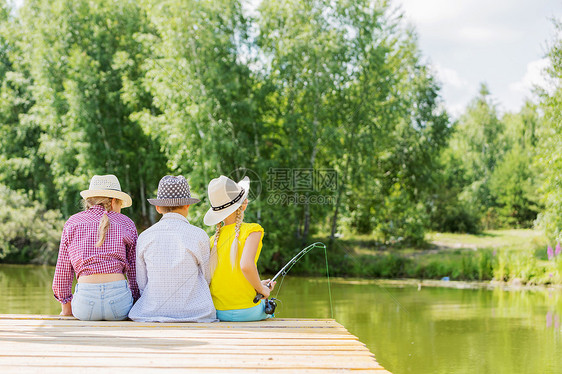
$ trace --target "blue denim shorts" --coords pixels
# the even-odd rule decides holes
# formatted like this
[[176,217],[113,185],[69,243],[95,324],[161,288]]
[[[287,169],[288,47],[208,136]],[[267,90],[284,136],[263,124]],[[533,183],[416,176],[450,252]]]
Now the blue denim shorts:
[[220,321],[237,322],[241,322],[256,321],[263,320],[267,318],[271,318],[272,316],[265,313],[265,303],[263,299],[259,304],[253,307],[243,309],[229,310],[217,310],[217,317]]
[[81,320],[122,320],[126,319],[133,304],[133,299],[131,291],[126,280],[121,280],[117,281],[104,283],[80,283],[76,284],[75,293],[71,302],[73,316]]

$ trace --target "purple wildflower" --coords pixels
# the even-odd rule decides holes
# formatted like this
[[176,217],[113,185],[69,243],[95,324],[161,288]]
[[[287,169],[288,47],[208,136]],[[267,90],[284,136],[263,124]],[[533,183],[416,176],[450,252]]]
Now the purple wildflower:
[[549,245],[547,249],[548,260],[550,260],[554,257],[554,253],[552,247]]
[[560,244],[560,242],[557,242],[557,244],[555,248],[555,253],[554,251],[555,256],[559,255],[560,254],[562,250]]

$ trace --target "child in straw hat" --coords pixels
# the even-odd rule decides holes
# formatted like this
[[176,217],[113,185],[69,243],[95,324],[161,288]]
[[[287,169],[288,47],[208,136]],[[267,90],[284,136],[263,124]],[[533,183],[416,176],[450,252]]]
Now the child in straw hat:
[[137,278],[141,296],[130,311],[129,316],[133,321],[150,322],[213,322],[217,320],[209,289],[210,276],[209,265],[210,248],[207,234],[201,229],[190,224],[187,218],[190,205],[201,201],[190,196],[189,184],[183,176],[165,176],[160,180],[156,199],[148,199],[149,203],[155,206],[157,211],[163,215],[160,221],[139,235],[137,250]]
[[265,312],[265,304],[262,299],[258,305],[254,304],[253,300],[257,292],[267,298],[274,286],[274,282],[268,286],[269,280],[261,280],[256,266],[262,246],[264,230],[258,223],[243,223],[244,213],[248,203],[247,197],[249,192],[250,182],[248,177],[237,183],[225,176],[221,176],[209,182],[208,191],[211,207],[204,217],[204,224],[209,225],[216,225],[215,235],[211,236],[211,270],[212,274],[211,289],[214,304],[217,310],[217,317],[222,321],[252,321],[265,319],[269,316]]
[[[65,224],[63,229],[57,263],[52,287],[55,298],[61,302],[62,310],[61,315],[72,315],[81,320],[122,320],[126,318],[134,300],[139,297],[139,293],[135,274],[135,251],[137,239],[137,232],[134,223],[127,217],[120,213],[121,209],[132,205],[131,197],[122,191],[117,177],[113,175],[94,175],[91,180],[89,189],[81,192],[83,199],[84,211],[71,216]],[[72,294],[72,282],[76,273],[77,283],[74,298]]]

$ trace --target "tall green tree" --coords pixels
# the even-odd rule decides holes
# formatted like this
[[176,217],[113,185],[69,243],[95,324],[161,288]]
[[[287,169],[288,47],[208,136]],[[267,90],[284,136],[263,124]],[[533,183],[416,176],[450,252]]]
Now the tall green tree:
[[[153,185],[166,168],[158,146],[151,144],[142,129],[130,117],[138,102],[126,101],[122,96],[127,76],[134,74],[139,64],[139,44],[133,36],[148,27],[144,14],[135,3],[115,1],[55,1],[29,0],[20,10],[22,27],[25,31],[21,39],[22,52],[32,76],[34,104],[20,121],[31,124],[41,130],[40,144],[37,151],[47,161],[58,195],[56,199],[64,215],[68,216],[78,210],[79,191],[87,187],[88,179],[94,174],[116,174],[120,179],[123,189],[131,194],[134,200],[139,202],[129,212],[136,218],[147,220],[142,215],[146,184]],[[150,107],[150,97],[137,99],[145,102],[139,105]]]
[[482,84],[479,95],[470,103],[465,112],[453,127],[454,133],[447,149],[442,156],[442,166],[440,174],[441,184],[445,187],[436,196],[431,213],[434,230],[476,232],[483,228],[514,227],[531,227],[539,209],[537,189],[538,175],[534,164],[538,142],[538,128],[541,120],[535,104],[528,101],[518,113],[508,113],[500,117],[486,86]]
[[[498,162],[502,159],[505,152],[505,146],[502,135],[504,130],[504,124],[499,118],[496,106],[493,102],[488,89],[486,85],[482,84],[478,95],[468,106],[465,113],[461,117],[456,125],[450,144],[451,154],[449,160],[453,161],[452,167],[460,167],[459,171],[450,168],[447,173],[461,174],[463,178],[455,180],[464,184],[456,198],[460,199],[460,204],[452,204],[464,208],[458,211],[463,215],[468,213],[475,215],[478,221],[489,227],[495,225],[495,213],[493,209],[495,205],[495,197],[490,190],[490,180]],[[465,221],[467,226],[471,226],[469,221]]]
[[54,190],[50,177],[50,171],[45,159],[38,151],[41,137],[43,133],[39,126],[31,122],[25,120],[25,116],[36,102],[32,93],[33,81],[29,67],[24,60],[24,54],[20,46],[21,41],[25,34],[20,21],[3,1],[0,8],[0,160],[0,182],[10,188],[22,191],[33,199],[45,202],[52,208],[57,206],[56,202],[48,201]]
[[503,135],[506,150],[502,160],[498,162],[490,180],[490,189],[495,198],[502,224],[517,227],[531,227],[537,215],[539,208],[537,169],[534,164],[537,151],[537,131],[540,121],[536,106],[530,102],[526,102],[519,113],[505,115],[502,119],[505,125],[505,131]]
[[[209,180],[223,174],[242,179],[245,170],[259,169],[260,154],[259,141],[261,132],[254,95],[255,86],[249,66],[248,22],[243,16],[240,2],[226,1],[170,1],[163,4],[158,1],[142,1],[142,6],[149,18],[152,29],[136,35],[136,40],[141,43],[147,54],[142,65],[143,73],[138,85],[147,90],[154,99],[154,109],[140,108],[134,115],[152,141],[161,144],[161,149],[168,159],[167,166],[173,173],[187,175],[194,193],[205,200],[206,188]],[[202,210],[193,212],[196,222],[200,222]]]
[[[283,166],[298,168],[330,168],[338,173],[338,187],[332,194],[336,202],[330,207],[305,205],[289,209],[290,218],[295,224],[295,235],[306,241],[311,217],[318,222],[330,212],[330,231],[334,238],[340,216],[350,216],[352,228],[361,232],[379,231],[386,238],[403,236],[423,238],[423,206],[416,203],[431,187],[432,163],[447,136],[447,117],[438,107],[438,88],[427,69],[420,63],[415,38],[403,25],[399,14],[393,13],[388,2],[349,1],[283,1],[274,3],[262,2],[258,42],[266,63],[267,80],[274,89],[270,96],[275,105],[267,123],[276,160]],[[389,200],[392,193],[400,195],[398,199],[409,201],[415,208],[398,216],[394,203]],[[420,168],[421,160],[429,164]],[[417,226],[415,233],[407,228]],[[294,189],[286,192],[297,194]]]
[[546,73],[553,90],[541,92],[541,108],[544,112],[544,121],[539,128],[538,137],[539,141],[537,163],[540,168],[543,180],[541,191],[541,201],[544,207],[539,216],[538,222],[550,238],[562,239],[562,180],[561,176],[562,170],[562,89],[561,83],[562,73],[562,39],[561,35],[562,25],[561,21],[555,21],[557,36],[553,41],[548,52],[550,67]]

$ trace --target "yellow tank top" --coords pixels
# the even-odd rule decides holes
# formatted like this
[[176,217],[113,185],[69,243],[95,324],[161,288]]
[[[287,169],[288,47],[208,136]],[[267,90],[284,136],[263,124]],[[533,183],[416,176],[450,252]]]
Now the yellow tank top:
[[[253,232],[262,232],[254,262],[257,263],[261,250],[264,230],[259,224],[253,223],[242,223],[240,227],[239,242],[237,260],[237,265],[233,269],[230,262],[230,249],[235,236],[235,224],[228,225],[221,228],[217,245],[218,263],[210,284],[210,289],[215,308],[219,310],[228,310],[249,308],[255,306],[253,302],[256,292],[252,285],[247,281],[242,272],[239,265],[246,239]],[[214,243],[214,234],[210,239],[211,248]]]

